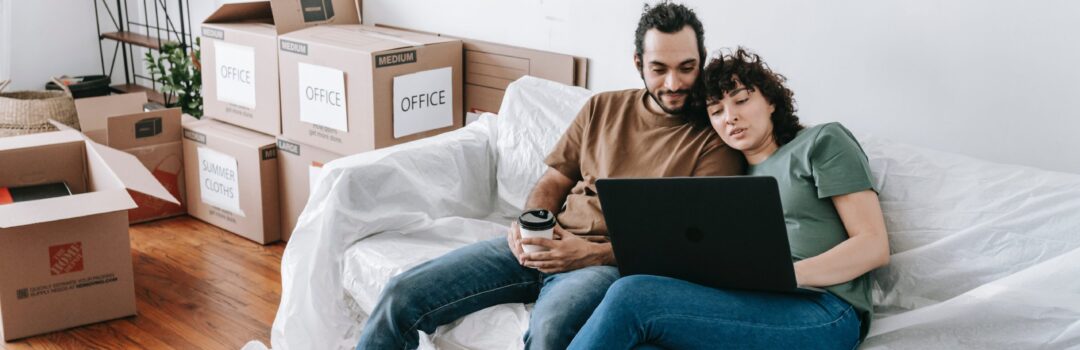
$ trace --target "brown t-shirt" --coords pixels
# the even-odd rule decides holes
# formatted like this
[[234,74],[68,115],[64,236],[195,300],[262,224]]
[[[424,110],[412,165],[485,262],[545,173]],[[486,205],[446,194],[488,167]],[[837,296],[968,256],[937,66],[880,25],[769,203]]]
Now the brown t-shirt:
[[646,91],[641,89],[599,93],[587,102],[545,161],[551,167],[577,182],[567,197],[564,209],[556,216],[560,225],[570,232],[580,235],[606,235],[607,231],[596,192],[595,181],[601,178],[707,176],[738,175],[744,173],[745,161],[741,154],[727,146],[712,128],[705,126],[696,126],[680,117],[654,113],[646,108]]

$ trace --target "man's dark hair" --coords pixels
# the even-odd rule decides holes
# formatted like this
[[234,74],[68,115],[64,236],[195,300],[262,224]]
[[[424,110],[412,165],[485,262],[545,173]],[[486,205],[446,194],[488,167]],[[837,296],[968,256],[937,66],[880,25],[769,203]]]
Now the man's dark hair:
[[[653,6],[645,3],[635,34],[635,53],[636,57],[642,57],[644,51],[643,43],[646,32],[654,28],[661,32],[670,34],[679,32],[689,25],[695,33],[699,52],[699,68],[703,67],[706,56],[703,25],[692,10],[683,5],[672,3],[668,1],[663,1]],[[643,68],[639,66],[639,70]]]
[[799,119],[795,113],[796,109],[793,92],[785,86],[786,79],[783,75],[773,72],[763,60],[756,54],[742,47],[738,47],[735,52],[723,52],[708,63],[702,75],[705,98],[709,104],[718,101],[735,89],[738,83],[752,91],[759,91],[768,102],[775,108],[770,118],[773,124],[773,135],[777,144],[781,146],[791,141],[804,126],[800,124]]
[[[665,0],[653,6],[645,3],[635,34],[635,55],[638,59],[637,67],[644,81],[644,64],[643,59],[645,34],[650,30],[655,29],[667,34],[676,33],[688,26],[694,31],[699,55],[698,64],[698,72],[702,70],[706,56],[704,41],[704,30],[701,22],[692,10],[683,5]],[[684,105],[679,114],[698,127],[708,127],[708,121],[702,96],[700,75],[696,80]],[[663,105],[653,91],[647,92],[663,109]]]

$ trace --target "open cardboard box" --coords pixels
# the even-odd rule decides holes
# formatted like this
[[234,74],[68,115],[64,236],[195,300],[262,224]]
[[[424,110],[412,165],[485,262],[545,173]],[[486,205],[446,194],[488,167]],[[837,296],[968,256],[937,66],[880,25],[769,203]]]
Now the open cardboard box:
[[177,108],[156,110],[144,112],[143,105],[148,101],[144,92],[79,99],[74,101],[83,133],[93,141],[134,155],[170,193],[174,197],[180,199],[180,204],[171,203],[134,191],[130,193],[139,207],[129,212],[129,223],[136,223],[186,214],[184,197],[185,189],[182,142],[181,111]]
[[128,193],[129,189],[173,203],[178,202],[143,166],[134,156],[91,141],[79,132],[70,129],[55,132],[0,138],[0,188],[63,182],[70,188],[72,195],[0,205],[0,321],[4,339],[9,340],[132,315],[136,312],[127,211],[138,206]]

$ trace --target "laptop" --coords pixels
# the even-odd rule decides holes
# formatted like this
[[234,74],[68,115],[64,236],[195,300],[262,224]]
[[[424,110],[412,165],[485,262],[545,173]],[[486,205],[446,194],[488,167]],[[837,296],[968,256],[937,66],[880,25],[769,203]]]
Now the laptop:
[[797,286],[777,182],[772,176],[734,176],[730,177],[703,177],[598,179],[596,186],[620,273],[624,276],[643,274],[671,277],[711,287],[780,292],[806,292],[821,293],[822,289]]

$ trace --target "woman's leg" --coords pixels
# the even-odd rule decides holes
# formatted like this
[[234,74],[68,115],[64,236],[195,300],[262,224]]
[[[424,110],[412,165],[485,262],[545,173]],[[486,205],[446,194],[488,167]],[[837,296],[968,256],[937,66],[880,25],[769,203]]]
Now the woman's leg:
[[716,289],[666,277],[635,275],[620,279],[612,285],[604,299],[571,344],[571,349],[630,349],[640,344],[649,344],[671,349],[764,348],[791,349],[852,349],[859,339],[860,321],[852,306],[828,293],[789,294]]

